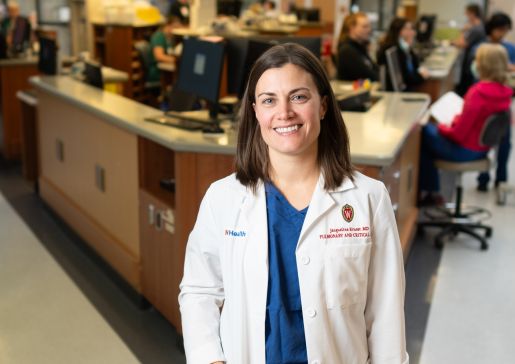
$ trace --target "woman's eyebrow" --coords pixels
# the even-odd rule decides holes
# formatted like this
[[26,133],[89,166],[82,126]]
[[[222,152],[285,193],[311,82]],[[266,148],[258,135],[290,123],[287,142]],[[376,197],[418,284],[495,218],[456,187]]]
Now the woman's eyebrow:
[[[290,95],[299,91],[303,91],[301,90],[308,91],[309,93],[310,89],[307,87],[298,87],[300,88],[296,88],[290,91],[289,92],[288,94]],[[258,98],[263,95],[269,96],[273,96],[277,95],[273,92],[263,92],[257,95]]]

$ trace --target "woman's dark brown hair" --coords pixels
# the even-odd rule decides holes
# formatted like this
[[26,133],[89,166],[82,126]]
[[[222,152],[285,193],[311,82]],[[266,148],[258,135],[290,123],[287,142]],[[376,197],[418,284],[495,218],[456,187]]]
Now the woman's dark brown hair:
[[397,17],[392,20],[390,24],[387,32],[385,36],[380,43],[380,48],[384,50],[394,46],[398,45],[400,34],[405,25],[409,22],[409,20],[401,17]]
[[345,178],[353,179],[352,174],[354,170],[350,158],[349,137],[343,119],[327,76],[320,61],[307,49],[299,45],[291,43],[286,43],[269,48],[255,63],[250,73],[239,114],[239,127],[236,160],[236,178],[244,185],[255,191],[259,181],[270,181],[270,162],[268,152],[268,148],[263,139],[253,106],[255,102],[255,92],[258,81],[264,72],[273,68],[280,68],[288,64],[293,64],[303,69],[311,75],[321,98],[326,97],[327,105],[327,110],[320,126],[320,133],[318,137],[318,164],[324,177],[326,190],[334,189],[340,185]]

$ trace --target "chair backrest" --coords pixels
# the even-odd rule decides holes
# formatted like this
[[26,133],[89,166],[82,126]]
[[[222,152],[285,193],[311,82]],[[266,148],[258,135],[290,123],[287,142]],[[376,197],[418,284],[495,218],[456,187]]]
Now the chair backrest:
[[143,66],[143,73],[145,77],[145,81],[149,81],[147,79],[148,75],[148,71],[151,66],[152,61],[152,57],[151,55],[152,49],[149,42],[145,40],[139,40],[134,43],[134,47],[138,53],[142,64]]
[[511,120],[511,115],[510,110],[506,110],[501,112],[495,113],[489,116],[486,120],[480,135],[480,144],[485,146],[492,147],[499,145],[502,139],[508,131]]
[[396,92],[400,92],[405,91],[406,87],[403,77],[401,69],[400,62],[398,55],[398,48],[395,46],[389,48],[385,51],[387,70],[386,75],[392,86],[392,90]]

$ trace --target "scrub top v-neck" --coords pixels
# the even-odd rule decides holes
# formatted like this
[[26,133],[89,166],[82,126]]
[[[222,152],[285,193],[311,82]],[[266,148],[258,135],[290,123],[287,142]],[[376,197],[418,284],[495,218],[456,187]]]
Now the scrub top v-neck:
[[273,184],[267,182],[265,186],[267,209],[269,260],[269,271],[266,318],[265,330],[266,348],[266,364],[294,364],[307,363],[307,355],[298,276],[295,253],[297,244],[307,211],[308,207],[300,211],[296,210]]

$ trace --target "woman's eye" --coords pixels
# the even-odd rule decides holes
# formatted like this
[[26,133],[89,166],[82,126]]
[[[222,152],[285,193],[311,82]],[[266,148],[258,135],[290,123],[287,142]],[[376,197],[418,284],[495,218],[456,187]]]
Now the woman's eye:
[[267,98],[262,100],[262,104],[267,105],[269,105],[273,103],[273,99],[271,98]]
[[308,98],[304,95],[300,94],[301,95],[293,95],[291,98],[292,101],[296,102],[300,102],[305,100]]

